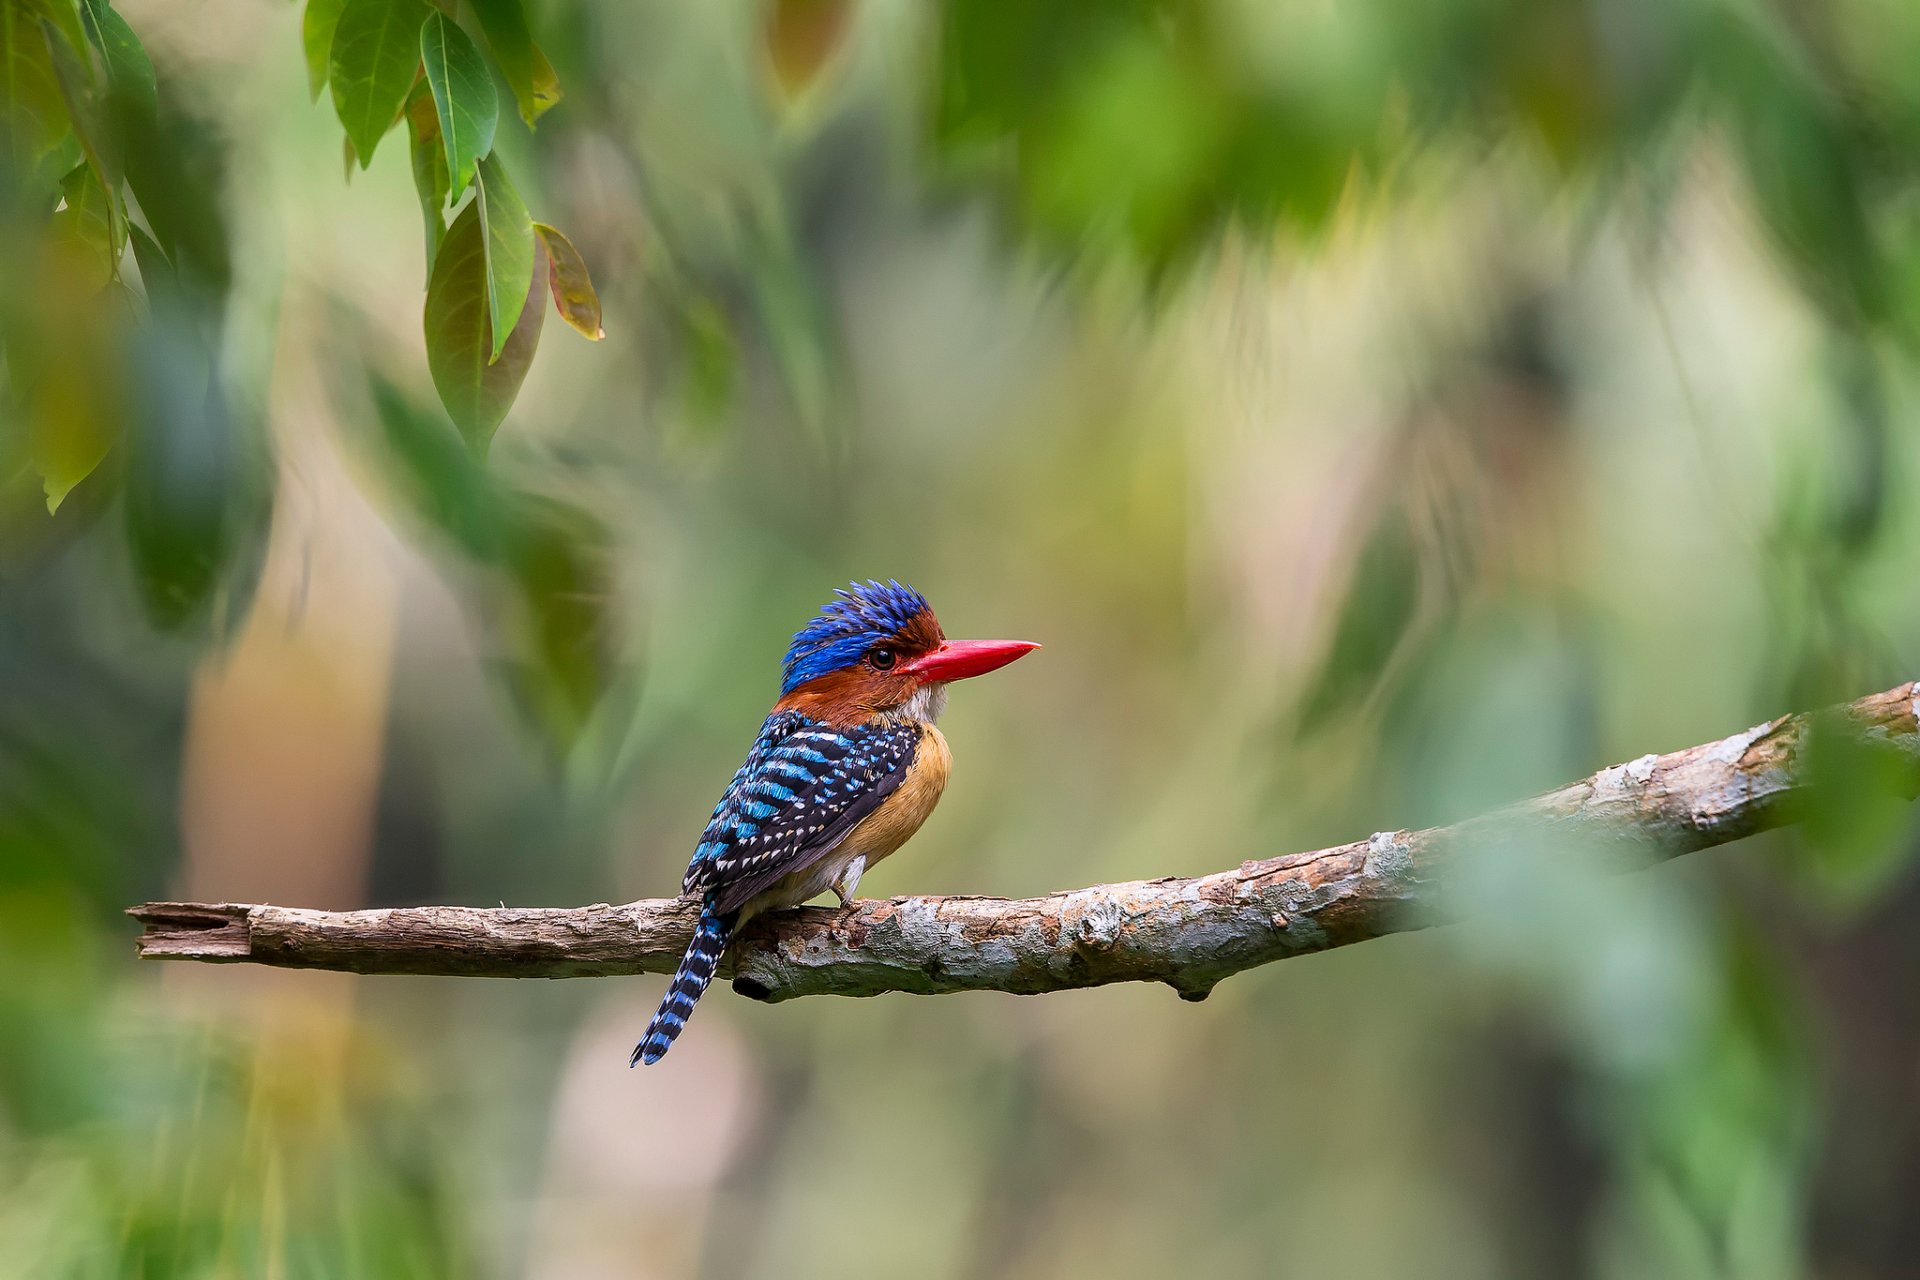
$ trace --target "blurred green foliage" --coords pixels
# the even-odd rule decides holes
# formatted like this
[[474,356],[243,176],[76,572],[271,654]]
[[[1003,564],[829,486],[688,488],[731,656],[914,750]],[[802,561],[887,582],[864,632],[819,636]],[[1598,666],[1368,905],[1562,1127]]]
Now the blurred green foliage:
[[[219,356],[234,265],[218,198],[225,185],[221,144],[205,126],[167,107],[151,61],[130,25],[103,0],[9,0],[0,15],[7,98],[0,106],[9,142],[5,221],[10,289],[5,330],[11,398],[26,429],[9,433],[9,468],[32,467],[41,474],[50,513],[98,467],[125,433],[128,533],[152,620],[171,630],[204,616],[223,587],[245,593],[245,570],[229,584],[227,565],[248,540],[234,526],[236,507],[264,510],[267,478],[240,456],[260,452],[259,432],[242,427]],[[312,91],[329,88],[352,155],[366,169],[380,140],[406,117],[428,233],[427,353],[447,409],[480,452],[515,398],[537,344],[549,281],[530,215],[493,149],[499,106],[485,55],[450,15],[417,0],[317,0],[302,21]],[[528,125],[559,95],[518,5],[482,5],[477,20],[516,89],[531,94]],[[550,286],[561,308],[598,305],[577,252]],[[453,222],[458,252],[435,264],[448,216],[470,189],[478,193]],[[142,298],[121,281],[134,262]],[[418,83],[425,110],[403,111]],[[217,613],[230,622],[239,612],[224,595]],[[151,415],[178,415],[151,427],[137,421]]]
[[[309,0],[303,4],[0,0],[0,1204],[0,1275],[981,1275],[1896,1276],[1913,1270],[1920,911],[1903,766],[1838,734],[1816,734],[1796,831],[1631,877],[1598,848],[1494,849],[1459,873],[1474,923],[1247,975],[1191,1008],[1156,992],[740,1008],[717,992],[661,1076],[620,1068],[652,984],[294,983],[134,970],[119,907],[170,893],[566,903],[664,893],[769,699],[783,638],[845,578],[898,575],[928,591],[952,632],[1033,634],[1047,653],[953,705],[958,777],[938,816],[872,890],[1018,893],[1175,872],[1457,817],[1622,760],[1894,684],[1920,653],[1915,346],[1920,334],[1920,8],[1896,0],[1265,3],[1261,0],[781,0],[703,5]],[[368,810],[316,835],[306,785]],[[546,301],[596,346],[539,342]]]

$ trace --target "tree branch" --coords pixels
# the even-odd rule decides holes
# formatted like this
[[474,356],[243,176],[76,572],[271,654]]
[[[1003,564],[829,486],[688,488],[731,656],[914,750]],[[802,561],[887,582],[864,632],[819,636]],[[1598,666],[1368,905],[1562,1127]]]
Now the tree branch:
[[[1188,999],[1202,999],[1221,978],[1257,965],[1435,923],[1470,912],[1475,904],[1444,901],[1443,870],[1450,857],[1498,842],[1622,844],[1656,859],[1708,848],[1800,820],[1807,790],[1799,768],[1810,734],[1829,725],[1900,760],[1898,793],[1920,794],[1920,681],[1820,713],[1783,717],[1722,740],[1665,755],[1647,755],[1522,803],[1450,827],[1382,832],[1351,844],[1257,861],[1218,874],[1104,885],[1019,900],[966,896],[896,898],[776,913],[755,920],[729,953],[735,989],[757,999],[780,1000],[810,994],[938,993],[983,989],[1028,994],[1126,981],[1163,981]],[[424,907],[332,912],[265,905],[150,903],[129,910],[144,926],[140,956],[375,973],[557,978],[672,971],[690,937],[697,906],[679,899],[568,909]]]

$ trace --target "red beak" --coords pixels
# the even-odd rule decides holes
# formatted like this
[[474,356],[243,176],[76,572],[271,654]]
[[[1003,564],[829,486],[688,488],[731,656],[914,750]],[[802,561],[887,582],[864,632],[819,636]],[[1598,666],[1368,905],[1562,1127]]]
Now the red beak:
[[936,649],[902,665],[901,670],[912,673],[929,682],[947,682],[981,675],[1000,668],[1041,647],[1038,643],[1022,641],[989,640],[985,641],[951,641],[943,643]]

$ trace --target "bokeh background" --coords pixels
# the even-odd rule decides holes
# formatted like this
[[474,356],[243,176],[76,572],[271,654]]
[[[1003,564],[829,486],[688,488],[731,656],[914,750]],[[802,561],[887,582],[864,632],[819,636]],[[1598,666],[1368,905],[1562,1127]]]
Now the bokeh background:
[[[403,144],[343,179],[340,124],[308,96],[299,7],[281,0],[129,0],[120,8],[156,62],[197,293],[116,346],[71,317],[71,291],[26,269],[40,213],[8,205],[6,496],[0,515],[0,1275],[25,1277],[788,1276],[1895,1277],[1920,1273],[1920,893],[1912,816],[1839,753],[1807,826],[1626,876],[1601,852],[1532,847],[1469,869],[1476,920],[1245,973],[1196,1006],[1156,988],[753,1005],[717,988],[659,1069],[625,1067],[662,982],[409,979],[135,965],[124,905],[169,896],[334,907],[423,902],[569,904],[671,894],[702,821],[774,696],[785,638],[849,577],[901,577],[929,594],[951,634],[1030,636],[1044,652],[953,697],[954,781],[935,819],[864,891],[1009,894],[1180,872],[1457,818],[1646,752],[1675,749],[1912,677],[1919,657],[1920,9],[1905,0],[1631,0],[541,3],[531,17],[566,95],[531,132],[508,112],[498,140],[536,217],[567,228],[598,282],[608,337],[591,345],[551,321],[524,391],[481,461],[436,404],[420,331],[425,252]],[[30,440],[48,416],[21,394],[30,367],[56,370],[73,432],[102,383],[138,426],[49,513]],[[184,328],[210,334],[218,413],[167,344]]]

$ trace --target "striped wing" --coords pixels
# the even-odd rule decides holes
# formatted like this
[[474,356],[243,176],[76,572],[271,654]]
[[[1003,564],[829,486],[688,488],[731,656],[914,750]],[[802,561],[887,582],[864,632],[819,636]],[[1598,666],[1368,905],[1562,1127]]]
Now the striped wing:
[[806,868],[827,853],[901,784],[914,761],[922,733],[917,726],[885,723],[840,730],[792,711],[768,718],[748,758],[723,795],[689,865],[683,885],[685,893],[709,895],[720,913],[731,913],[787,875]]

